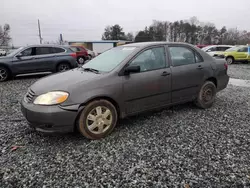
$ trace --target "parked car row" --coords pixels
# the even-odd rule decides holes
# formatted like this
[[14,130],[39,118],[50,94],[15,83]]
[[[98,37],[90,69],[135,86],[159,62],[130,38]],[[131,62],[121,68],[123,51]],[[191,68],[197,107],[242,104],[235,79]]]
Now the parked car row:
[[250,62],[250,56],[248,48],[250,48],[246,45],[233,46],[231,45],[210,45],[203,48],[201,49],[204,51],[210,55],[210,56],[215,57],[225,58],[227,62],[227,64],[231,64],[237,62],[246,62],[246,63]]

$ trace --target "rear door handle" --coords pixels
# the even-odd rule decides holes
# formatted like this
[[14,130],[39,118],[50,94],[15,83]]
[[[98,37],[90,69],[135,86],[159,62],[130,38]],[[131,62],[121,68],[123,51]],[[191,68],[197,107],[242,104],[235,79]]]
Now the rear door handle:
[[161,76],[165,76],[170,75],[170,73],[165,71],[161,74]]
[[200,65],[196,68],[198,69],[202,69],[204,68]]

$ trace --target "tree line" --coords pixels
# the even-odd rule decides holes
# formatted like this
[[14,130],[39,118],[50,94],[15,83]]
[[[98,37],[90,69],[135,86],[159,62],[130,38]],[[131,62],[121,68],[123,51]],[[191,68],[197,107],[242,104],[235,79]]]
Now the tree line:
[[199,44],[228,44],[232,45],[241,44],[245,45],[250,43],[250,34],[245,30],[239,30],[236,28],[231,28],[227,29],[225,25],[221,28],[216,28],[215,24],[208,22],[207,23],[201,22],[196,17],[192,17],[187,20],[181,20],[172,22],[166,21],[153,20],[151,25],[147,26],[142,30],[138,31],[134,37],[131,32],[126,34],[121,26],[117,24],[113,26],[107,26],[102,36],[102,40],[126,40],[136,42],[158,41],[181,42],[185,42],[196,45]]

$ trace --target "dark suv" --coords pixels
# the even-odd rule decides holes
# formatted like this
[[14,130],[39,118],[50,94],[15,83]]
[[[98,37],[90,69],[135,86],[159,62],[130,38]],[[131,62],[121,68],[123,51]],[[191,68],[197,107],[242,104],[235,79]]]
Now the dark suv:
[[31,45],[33,46],[22,47],[16,50],[4,57],[0,57],[0,82],[5,81],[12,77],[23,74],[37,73],[48,72],[60,72],[77,67],[78,65],[76,59],[76,54],[69,46],[51,45]]

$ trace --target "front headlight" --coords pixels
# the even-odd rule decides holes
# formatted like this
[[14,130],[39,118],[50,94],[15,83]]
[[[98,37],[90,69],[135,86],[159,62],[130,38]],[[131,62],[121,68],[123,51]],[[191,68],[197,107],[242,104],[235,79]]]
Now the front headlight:
[[53,105],[62,103],[66,101],[69,95],[68,93],[60,91],[52,91],[54,92],[49,92],[38,96],[34,101],[33,103],[35,104],[44,105]]

